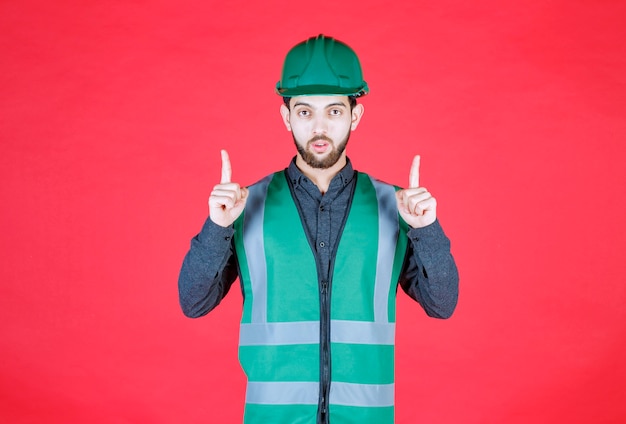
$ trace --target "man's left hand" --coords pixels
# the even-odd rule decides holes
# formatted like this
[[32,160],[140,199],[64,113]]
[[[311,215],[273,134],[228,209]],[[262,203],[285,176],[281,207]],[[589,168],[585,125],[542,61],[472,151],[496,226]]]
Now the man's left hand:
[[421,228],[431,224],[436,220],[436,199],[424,188],[419,186],[419,177],[420,155],[414,157],[411,167],[409,178],[409,187],[396,192],[397,203],[398,211],[407,224],[414,228]]

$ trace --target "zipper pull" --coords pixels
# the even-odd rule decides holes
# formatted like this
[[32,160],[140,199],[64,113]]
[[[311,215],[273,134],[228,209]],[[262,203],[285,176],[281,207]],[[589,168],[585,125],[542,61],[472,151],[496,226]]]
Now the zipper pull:
[[325,280],[324,279],[321,283],[321,293],[326,295],[328,287],[328,282]]
[[321,412],[320,417],[321,419],[321,423],[326,424],[329,422],[328,415],[328,410],[326,406],[325,400],[323,397],[321,405]]

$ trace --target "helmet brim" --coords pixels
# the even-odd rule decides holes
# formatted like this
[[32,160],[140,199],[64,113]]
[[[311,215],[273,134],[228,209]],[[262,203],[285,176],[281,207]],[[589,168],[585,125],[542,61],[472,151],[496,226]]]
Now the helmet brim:
[[369,90],[366,82],[362,87],[342,87],[323,85],[313,85],[293,87],[294,88],[280,87],[280,80],[276,85],[276,93],[284,97],[289,97],[313,95],[330,95],[351,96],[360,97],[368,93]]

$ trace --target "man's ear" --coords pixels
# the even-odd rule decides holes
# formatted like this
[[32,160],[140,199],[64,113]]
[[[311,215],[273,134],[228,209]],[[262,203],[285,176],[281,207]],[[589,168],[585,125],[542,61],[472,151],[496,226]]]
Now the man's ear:
[[352,109],[351,114],[351,119],[352,117],[351,126],[351,130],[353,130],[354,131],[357,127],[362,117],[364,112],[364,108],[362,104],[358,104]]
[[281,104],[280,109],[280,113],[287,130],[291,132],[291,126],[289,121],[290,115],[290,111],[288,107],[284,104]]

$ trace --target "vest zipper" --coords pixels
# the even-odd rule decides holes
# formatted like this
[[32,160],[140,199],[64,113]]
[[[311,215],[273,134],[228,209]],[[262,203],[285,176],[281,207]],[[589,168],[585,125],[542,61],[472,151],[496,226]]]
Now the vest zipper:
[[320,406],[320,415],[319,420],[320,424],[325,424],[329,423],[328,409],[330,385],[330,322],[329,299],[329,281],[322,280],[320,286],[321,295],[320,310]]

